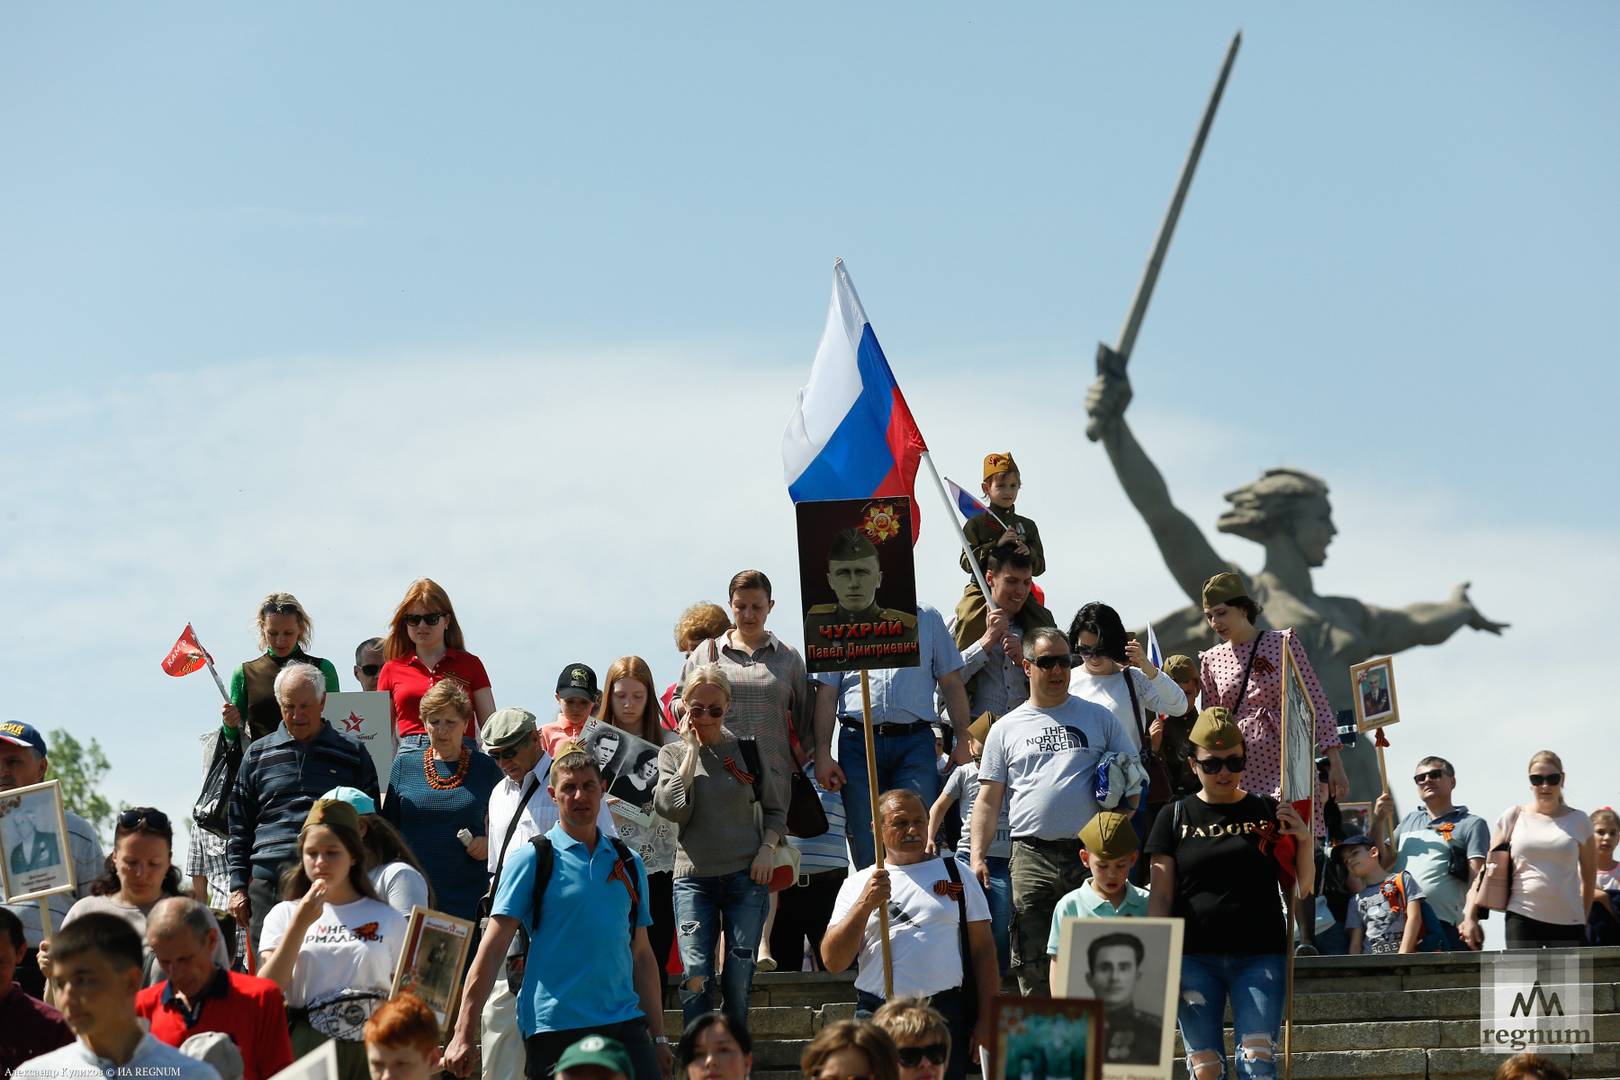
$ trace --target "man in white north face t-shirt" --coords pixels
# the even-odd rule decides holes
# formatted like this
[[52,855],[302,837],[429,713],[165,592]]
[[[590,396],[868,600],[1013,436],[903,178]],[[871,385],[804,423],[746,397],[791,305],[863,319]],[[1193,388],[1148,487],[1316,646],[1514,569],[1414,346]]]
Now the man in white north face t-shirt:
[[[1062,897],[1082,884],[1087,875],[1079,856],[1078,833],[1099,810],[1094,794],[1096,765],[1109,751],[1135,760],[1134,744],[1108,708],[1071,695],[1068,688],[1073,662],[1067,638],[1055,628],[1032,630],[1024,640],[1025,667],[1030,681],[1031,699],[991,725],[980,764],[978,801],[972,813],[973,871],[982,882],[988,879],[988,868],[978,853],[988,849],[1004,798],[1009,800],[1008,818],[1012,840],[1010,868],[1014,914],[1011,935],[1012,966],[1024,996],[1049,994],[1049,972],[1045,949],[1053,910]],[[1129,813],[1139,796],[1122,799],[1119,809]]]
[[[829,972],[843,971],[858,957],[857,1018],[867,1018],[885,1002],[880,908],[887,908],[894,996],[923,995],[943,1016],[952,1032],[959,1033],[966,1027],[964,979],[973,978],[980,1004],[971,1041],[953,1037],[944,1080],[961,1080],[977,1047],[989,1047],[990,1011],[987,1006],[998,990],[999,972],[987,900],[978,882],[952,859],[927,855],[927,812],[919,796],[908,789],[890,789],[879,801],[879,820],[888,868],[869,867],[852,873],[841,886],[822,945],[822,955]],[[969,957],[961,955],[964,918]]]

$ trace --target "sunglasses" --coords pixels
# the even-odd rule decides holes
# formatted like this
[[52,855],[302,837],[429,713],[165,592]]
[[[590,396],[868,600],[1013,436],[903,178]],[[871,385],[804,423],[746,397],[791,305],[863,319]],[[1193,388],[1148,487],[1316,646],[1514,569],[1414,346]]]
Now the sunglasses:
[[1441,769],[1432,769],[1425,772],[1419,773],[1414,777],[1414,783],[1419,784],[1440,779],[1446,775],[1445,770]]
[[1246,763],[1246,755],[1240,754],[1232,757],[1222,758],[1209,758],[1195,759],[1197,765],[1205,775],[1216,775],[1224,769],[1234,774],[1240,773],[1244,770]]
[[374,677],[381,671],[382,664],[367,664],[361,666],[359,670],[367,677]]
[[149,829],[160,832],[172,832],[170,820],[162,811],[151,808],[132,808],[122,812],[119,816],[117,822],[118,827],[126,831]]
[[1082,645],[1076,645],[1074,651],[1076,656],[1082,659],[1094,657],[1106,657],[1106,652],[1102,647],[1097,645],[1090,646]]
[[715,719],[720,719],[724,717],[727,710],[725,706],[713,705],[708,706],[698,705],[688,705],[688,715],[694,718],[705,716]]
[[266,603],[261,610],[261,615],[286,614],[297,615],[302,614],[301,609],[296,603]]
[[1548,774],[1531,774],[1528,779],[1531,785],[1535,787],[1560,785],[1564,777],[1560,771]]
[[510,747],[495,749],[491,749],[487,751],[491,757],[497,761],[504,761],[514,759],[523,750],[525,742],[521,741]]
[[904,1047],[897,1048],[900,1064],[906,1068],[917,1068],[925,1058],[935,1065],[943,1065],[948,1055],[946,1043],[936,1042],[924,1046]]
[[447,616],[440,613],[432,613],[428,614],[408,614],[404,616],[405,623],[413,627],[425,623],[430,627],[435,626]]
[[1074,658],[1066,655],[1051,655],[1032,658],[1033,665],[1043,671],[1058,667],[1071,668],[1074,662]]

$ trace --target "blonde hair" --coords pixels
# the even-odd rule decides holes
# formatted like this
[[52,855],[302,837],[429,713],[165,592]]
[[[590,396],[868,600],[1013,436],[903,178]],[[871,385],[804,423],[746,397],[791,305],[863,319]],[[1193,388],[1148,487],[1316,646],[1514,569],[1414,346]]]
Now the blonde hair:
[[674,642],[677,650],[683,654],[690,653],[700,642],[719,637],[731,628],[730,616],[720,605],[710,602],[699,602],[688,606],[680,615],[674,628]]
[[692,670],[687,676],[681,690],[683,698],[698,686],[709,685],[716,687],[722,692],[728,705],[732,699],[732,689],[731,682],[719,665],[715,663],[705,663]]
[[296,617],[299,628],[298,646],[307,649],[311,643],[313,631],[313,623],[307,612],[295,596],[287,592],[274,592],[269,594],[261,601],[257,611],[255,624],[258,646],[262,650],[269,650],[266,628],[266,621],[268,617],[265,609],[274,606],[290,606],[297,610],[291,613]]
[[1595,825],[1606,821],[1611,828],[1620,829],[1620,814],[1611,807],[1602,807],[1591,812],[1589,816]]
[[825,1061],[838,1051],[851,1048],[858,1050],[866,1057],[871,1080],[899,1080],[899,1062],[896,1047],[887,1031],[873,1023],[854,1020],[840,1020],[823,1027],[804,1050],[800,1062],[801,1072],[805,1078],[814,1078]]
[[[1565,774],[1565,768],[1558,754],[1549,750],[1540,750],[1531,756],[1527,769],[1533,770],[1537,762],[1547,762],[1553,765],[1560,774]],[[1558,786],[1559,800],[1561,806],[1565,802],[1563,793],[1565,785],[1562,780]],[[1563,780],[1567,782],[1567,775],[1563,775]]]
[[447,714],[464,721],[472,718],[474,709],[471,699],[461,681],[453,677],[443,679],[431,687],[420,699],[419,714],[423,723]]
[[432,579],[421,578],[411,584],[391,619],[390,628],[384,640],[385,658],[389,660],[401,659],[414,655],[415,647],[408,634],[405,619],[409,608],[418,604],[428,609],[428,613],[440,613],[448,618],[444,641],[447,649],[465,650],[463,633],[446,591]]
[[941,1013],[930,1005],[926,996],[913,995],[898,998],[885,1002],[872,1017],[872,1022],[885,1030],[896,1042],[926,1039],[936,1035],[943,1040],[948,1056],[951,1043],[951,1034],[947,1022]]

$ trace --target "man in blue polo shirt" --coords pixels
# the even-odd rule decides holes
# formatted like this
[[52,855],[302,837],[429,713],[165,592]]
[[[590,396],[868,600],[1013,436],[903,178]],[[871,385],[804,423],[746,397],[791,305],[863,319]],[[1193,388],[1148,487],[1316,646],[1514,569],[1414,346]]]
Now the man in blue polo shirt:
[[659,1080],[672,1066],[672,1055],[663,1028],[661,968],[652,951],[646,929],[651,924],[645,868],[639,858],[599,830],[597,820],[603,793],[596,761],[576,743],[560,743],[550,773],[549,792],[559,808],[560,821],[547,832],[551,864],[536,918],[536,886],[542,851],[532,842],[508,854],[487,928],[464,987],[456,1031],[443,1057],[446,1070],[459,1077],[470,1074],[476,1053],[480,1012],[520,927],[530,937],[517,998],[518,1024],[525,1038],[526,1075],[534,1080],[547,1080],[563,1051],[588,1034],[617,1039],[630,1054],[637,1080]]
[[1381,795],[1373,808],[1381,866],[1386,870],[1403,870],[1411,874],[1423,890],[1423,933],[1418,945],[1419,951],[1460,951],[1466,948],[1479,948],[1483,935],[1476,921],[1462,909],[1470,881],[1480,872],[1490,845],[1490,825],[1452,800],[1457,782],[1453,765],[1443,757],[1427,756],[1418,763],[1414,780],[1422,804],[1403,816],[1391,838],[1389,831],[1395,805],[1388,794]]

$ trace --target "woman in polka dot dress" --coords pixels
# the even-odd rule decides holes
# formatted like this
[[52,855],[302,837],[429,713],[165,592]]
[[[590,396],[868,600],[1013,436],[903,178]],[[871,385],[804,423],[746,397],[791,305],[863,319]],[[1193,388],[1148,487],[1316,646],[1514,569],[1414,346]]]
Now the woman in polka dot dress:
[[[1248,595],[1239,575],[1228,572],[1211,577],[1202,590],[1205,616],[1223,643],[1200,654],[1202,703],[1205,708],[1218,706],[1230,709],[1244,737],[1248,757],[1244,775],[1245,786],[1259,793],[1281,795],[1281,736],[1282,650],[1287,639],[1293,663],[1297,666],[1316,715],[1316,746],[1329,760],[1329,789],[1336,800],[1348,796],[1349,783],[1341,762],[1335,715],[1298,637],[1274,631],[1261,632],[1254,624],[1260,609]],[[1322,789],[1318,785],[1314,810],[1315,831],[1318,838],[1325,836]]]

